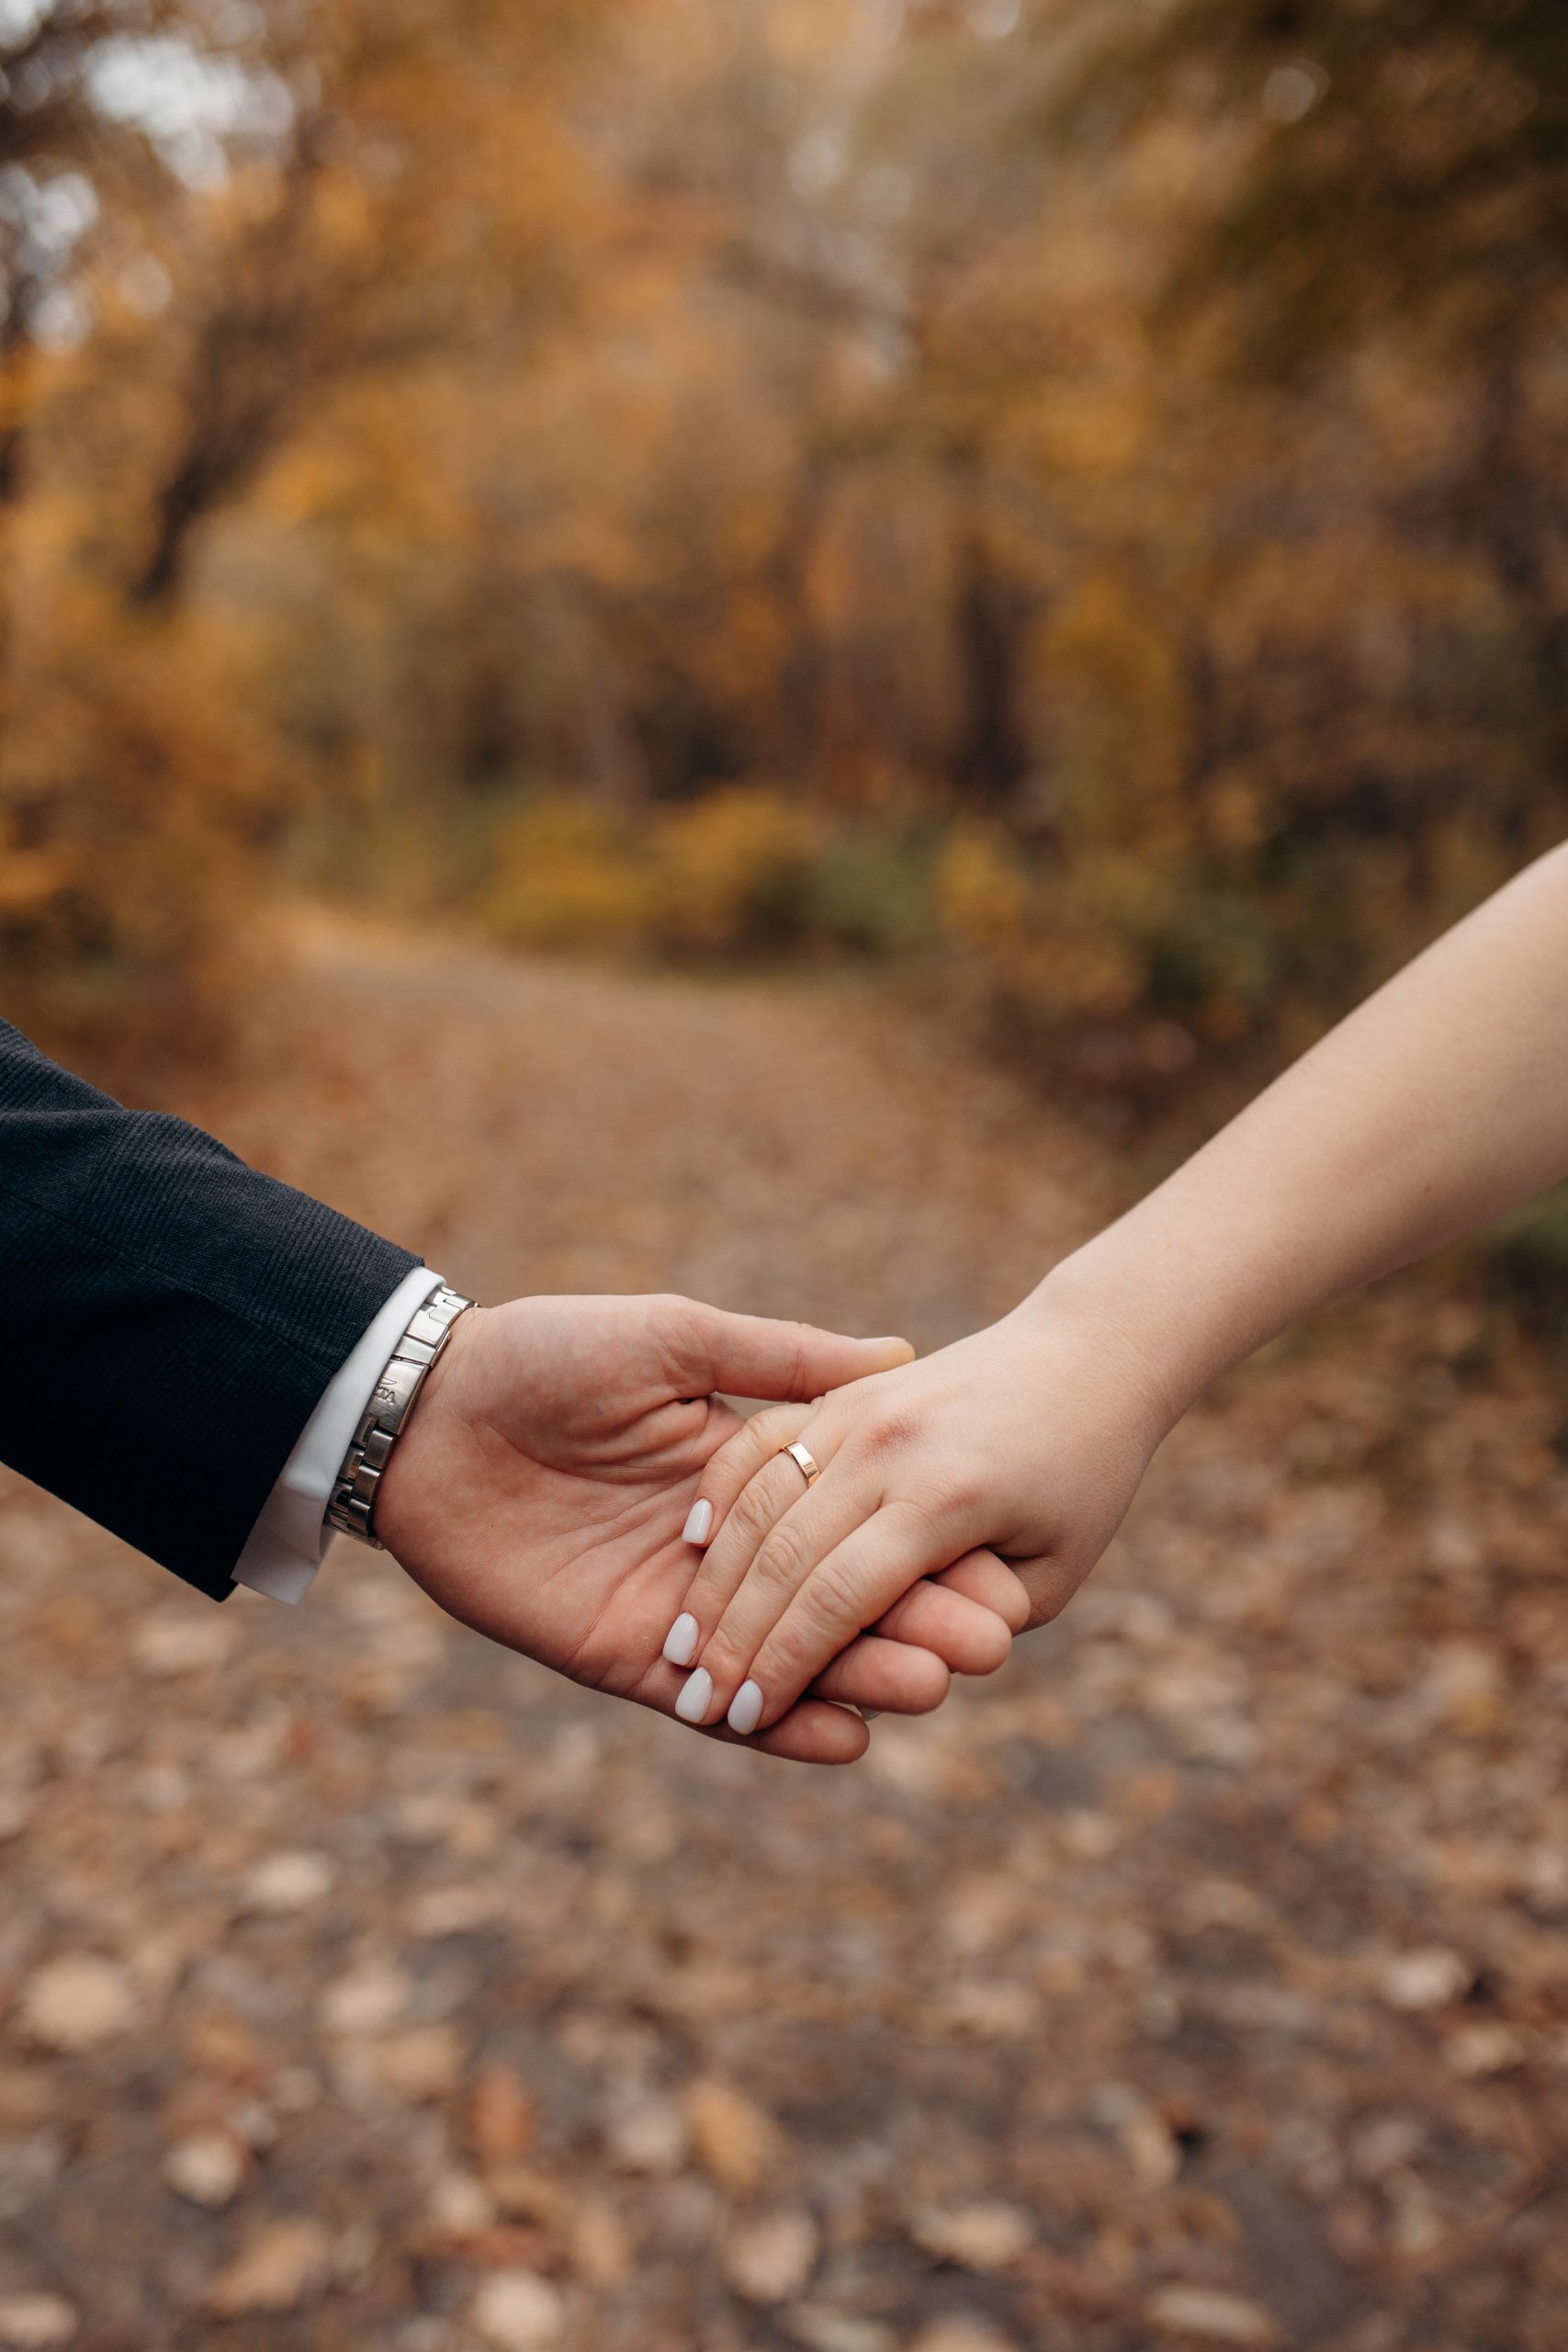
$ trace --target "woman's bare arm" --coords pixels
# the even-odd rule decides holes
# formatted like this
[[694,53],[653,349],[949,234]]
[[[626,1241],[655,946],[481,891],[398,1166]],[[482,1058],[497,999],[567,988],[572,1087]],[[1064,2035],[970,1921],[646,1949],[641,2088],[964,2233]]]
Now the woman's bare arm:
[[[692,1720],[716,1721],[740,1694],[736,1728],[771,1724],[861,1626],[874,1622],[917,1578],[982,1545],[1019,1565],[1039,1621],[1057,1611],[1101,1555],[1162,1437],[1215,1375],[1325,1303],[1473,1229],[1568,1173],[1568,844],[1523,873],[1373,996],[1141,1204],[1053,1271],[1028,1300],[998,1324],[931,1357],[748,1425],[710,1464],[702,1484],[716,1532],[686,1601],[699,1673],[682,1706]],[[823,1472],[812,1487],[772,1449],[798,1437]]]

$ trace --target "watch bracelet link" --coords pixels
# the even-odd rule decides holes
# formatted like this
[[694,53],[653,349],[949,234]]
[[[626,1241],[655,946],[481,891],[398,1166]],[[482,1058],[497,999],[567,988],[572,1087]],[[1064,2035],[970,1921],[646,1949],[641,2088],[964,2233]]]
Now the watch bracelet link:
[[338,1472],[324,1519],[328,1526],[378,1550],[385,1548],[373,1530],[374,1510],[381,1474],[433,1367],[446,1347],[457,1319],[477,1303],[442,1284],[416,1309],[381,1373]]

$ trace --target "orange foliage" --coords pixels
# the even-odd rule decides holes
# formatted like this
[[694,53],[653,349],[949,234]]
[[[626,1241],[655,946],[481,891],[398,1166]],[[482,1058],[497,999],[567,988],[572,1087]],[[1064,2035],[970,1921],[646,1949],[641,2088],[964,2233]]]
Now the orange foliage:
[[[164,0],[138,106],[124,96],[125,31],[106,5],[43,9],[9,58],[0,129],[18,160],[0,217],[10,309],[0,347],[0,516],[10,594],[0,635],[0,956],[32,1002],[213,1003],[236,910],[285,879],[442,908],[525,943],[707,955],[845,945],[942,958],[1004,1034],[1060,1077],[1154,1102],[1203,1057],[1255,1067],[1290,1048],[1566,820],[1563,516],[1568,410],[1553,355],[1566,293],[1552,205],[1564,147],[1557,97],[1525,107],[1506,28],[1456,32],[1453,0],[1426,0],[1400,33],[1309,0],[1284,45],[1263,3],[1146,12],[1083,5],[829,8],[807,0],[599,0],[592,6],[347,0],[233,17]],[[1346,189],[1394,208],[1404,171],[1427,191],[1420,232],[1365,244]],[[1488,237],[1534,291],[1506,317],[1484,289]],[[1473,121],[1451,106],[1456,40],[1495,103]],[[183,125],[158,96],[172,55],[197,76]]]

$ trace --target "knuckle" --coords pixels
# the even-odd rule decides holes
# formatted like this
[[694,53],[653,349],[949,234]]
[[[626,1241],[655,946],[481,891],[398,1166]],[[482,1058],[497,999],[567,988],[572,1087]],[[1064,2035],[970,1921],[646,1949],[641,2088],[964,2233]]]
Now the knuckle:
[[984,1493],[978,1482],[964,1473],[943,1473],[923,1477],[898,1499],[920,1531],[927,1532],[940,1530],[945,1538],[957,1542],[964,1526],[972,1525],[984,1502]]
[[753,1477],[738,1497],[731,1509],[728,1522],[729,1529],[754,1547],[761,1545],[773,1531],[776,1506]]
[[711,1674],[716,1693],[732,1690],[743,1677],[747,1657],[734,1632],[722,1626],[712,1636],[702,1653],[700,1663]]
[[902,1498],[902,1521],[917,1541],[923,1545],[935,1541],[946,1520],[947,1514],[939,1492],[928,1487]]
[[821,1667],[820,1645],[814,1646],[808,1629],[794,1616],[776,1627],[751,1664],[750,1672],[773,1698],[801,1690]]
[[774,1446],[771,1434],[760,1429],[757,1420],[746,1423],[731,1436],[713,1457],[708,1473],[710,1480],[716,1476],[728,1482],[738,1495],[765,1464]]
[[756,1457],[760,1464],[767,1462],[784,1445],[796,1440],[804,1424],[803,1408],[797,1406],[783,1405],[769,1408],[756,1416],[749,1427]]
[[860,1443],[864,1452],[874,1459],[885,1459],[908,1451],[916,1441],[919,1433],[919,1418],[911,1411],[896,1408],[886,1408],[874,1415],[861,1433]]
[[705,1355],[712,1309],[679,1294],[665,1293],[651,1296],[643,1303],[660,1356],[666,1378],[673,1390],[683,1393],[690,1384],[695,1364]]
[[787,1375],[791,1387],[797,1390],[805,1385],[805,1376],[813,1336],[807,1326],[797,1321],[786,1324]]
[[820,1610],[808,1586],[770,1633],[755,1661],[755,1675],[770,1690],[786,1685],[792,1690],[800,1688],[836,1659],[840,1650],[846,1645],[845,1635]]
[[981,1507],[985,1497],[980,1483],[970,1472],[954,1472],[943,1476],[937,1487],[937,1502],[945,1516],[972,1519]]
[[694,1582],[685,1594],[682,1604],[682,1613],[689,1613],[695,1618],[698,1629],[695,1652],[689,1663],[678,1670],[683,1673],[705,1662],[706,1647],[711,1637],[708,1629],[715,1625],[722,1611],[725,1596],[710,1588],[705,1592]]
[[751,1577],[768,1587],[793,1591],[808,1571],[810,1557],[806,1535],[786,1518],[772,1528],[758,1551],[751,1567]]
[[831,1559],[822,1564],[803,1589],[801,1596],[801,1615],[809,1631],[823,1635],[839,1635],[847,1628],[861,1631],[867,1600],[860,1575],[852,1568]]
[[876,1631],[885,1635],[894,1637],[907,1636],[909,1640],[918,1642],[931,1622],[927,1597],[930,1589],[925,1583],[919,1583],[890,1603],[876,1621]]

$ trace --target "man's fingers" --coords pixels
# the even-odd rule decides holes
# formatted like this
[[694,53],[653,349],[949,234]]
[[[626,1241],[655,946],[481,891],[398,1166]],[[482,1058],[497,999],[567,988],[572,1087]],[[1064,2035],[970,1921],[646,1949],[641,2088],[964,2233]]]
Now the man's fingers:
[[976,1550],[957,1561],[932,1580],[940,1586],[960,1593],[1001,1617],[1014,1635],[1024,1631],[1031,1622],[1031,1598],[1021,1575],[988,1550]]
[[865,1753],[872,1736],[861,1716],[847,1706],[814,1697],[803,1698],[766,1733],[741,1742],[721,1724],[706,1735],[786,1759],[825,1765],[840,1765],[853,1762]]
[[[1007,1621],[993,1609],[937,1580],[922,1579],[897,1600],[873,1630],[894,1645],[931,1653],[953,1671],[969,1676],[987,1676],[998,1671],[1010,1653],[1012,1635]],[[876,1697],[865,1702],[878,1708],[891,1707],[892,1702]],[[836,1690],[824,1695],[850,1696]]]
[[915,1351],[903,1338],[852,1339],[804,1324],[739,1316],[692,1303],[691,1331],[686,1351],[694,1394],[705,1388],[750,1397],[808,1402],[827,1391],[913,1361]]
[[1082,1566],[1074,1566],[1057,1557],[1046,1555],[1017,1563],[1016,1573],[1029,1605],[1027,1629],[1032,1630],[1054,1622],[1076,1593],[1087,1571]]
[[948,1694],[951,1678],[947,1665],[928,1647],[914,1646],[904,1641],[863,1634],[840,1653],[809,1688],[811,1697],[831,1700],[878,1713],[917,1715],[933,1711]]

